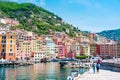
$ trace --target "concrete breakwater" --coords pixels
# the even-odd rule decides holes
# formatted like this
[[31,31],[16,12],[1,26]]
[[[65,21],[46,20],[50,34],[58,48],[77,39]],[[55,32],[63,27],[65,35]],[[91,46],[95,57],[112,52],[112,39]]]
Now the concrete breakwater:
[[4,67],[13,66],[19,65],[21,63],[0,63],[0,67]]
[[101,64],[101,68],[104,69],[115,71],[120,72],[120,63],[118,62],[104,62]]
[[33,64],[29,62],[19,63],[21,62],[17,63],[13,62],[12,63],[10,62],[8,63],[0,63],[0,67],[4,67],[15,66],[23,66],[30,65]]

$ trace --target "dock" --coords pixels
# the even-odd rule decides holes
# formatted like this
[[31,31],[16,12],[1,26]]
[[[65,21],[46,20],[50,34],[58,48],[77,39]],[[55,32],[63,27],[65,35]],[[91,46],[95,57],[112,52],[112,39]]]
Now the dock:
[[90,69],[90,70],[82,75],[78,75],[80,76],[74,79],[75,80],[120,80],[120,73],[118,72],[116,72],[108,70],[102,70],[101,68],[99,73],[96,73],[94,74],[92,69]]
[[14,63],[16,62],[9,62],[7,63],[0,63],[0,67],[7,67],[14,66],[12,67],[17,66],[23,66],[32,65],[34,63],[26,62],[22,63],[24,62],[21,63],[21,62]]
[[17,66],[21,64],[19,63],[0,63],[0,67],[4,67],[13,66]]

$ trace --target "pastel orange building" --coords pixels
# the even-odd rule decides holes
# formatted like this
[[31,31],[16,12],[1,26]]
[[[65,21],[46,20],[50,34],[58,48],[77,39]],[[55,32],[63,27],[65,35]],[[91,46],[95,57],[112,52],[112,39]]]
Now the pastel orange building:
[[16,34],[12,32],[4,32],[6,33],[1,33],[0,36],[0,58],[2,58],[8,60],[16,60]]

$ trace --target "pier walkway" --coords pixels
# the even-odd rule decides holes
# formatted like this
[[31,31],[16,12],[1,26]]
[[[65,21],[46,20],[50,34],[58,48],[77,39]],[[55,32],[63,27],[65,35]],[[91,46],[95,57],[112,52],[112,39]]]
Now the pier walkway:
[[99,73],[96,73],[94,74],[91,68],[90,70],[82,75],[80,75],[78,79],[74,79],[77,80],[120,80],[120,72],[115,72],[107,70],[101,70],[101,68]]

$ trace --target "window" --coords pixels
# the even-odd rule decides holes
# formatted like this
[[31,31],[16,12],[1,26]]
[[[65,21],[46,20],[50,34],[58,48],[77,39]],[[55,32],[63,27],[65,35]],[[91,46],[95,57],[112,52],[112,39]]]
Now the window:
[[2,49],[2,52],[4,52],[4,49]]
[[9,56],[12,56],[14,54],[11,52],[10,51]]
[[1,46],[4,47],[4,45]]
[[2,36],[2,39],[4,39],[4,36]]
[[2,40],[2,43],[6,43],[6,40]]
[[12,52],[12,49],[10,49],[10,52]]
[[10,43],[12,43],[12,40],[10,40]]
[[6,43],[6,40],[4,40],[4,43]]
[[2,36],[2,39],[6,39],[6,36]]
[[79,50],[79,47],[77,45],[76,50]]
[[2,42],[3,43],[4,43],[3,39]]
[[12,39],[12,36],[9,37]]

